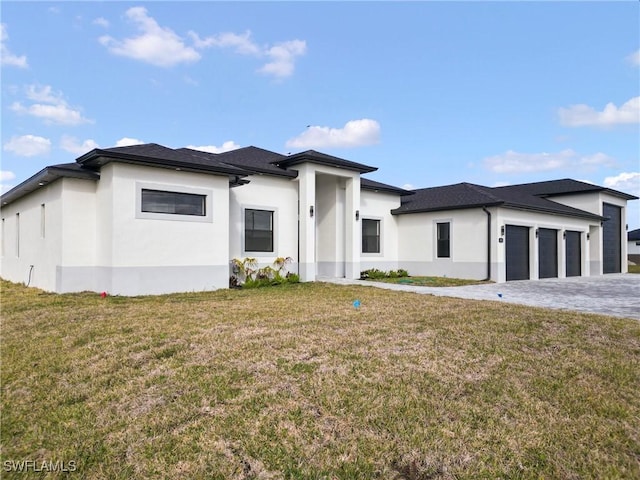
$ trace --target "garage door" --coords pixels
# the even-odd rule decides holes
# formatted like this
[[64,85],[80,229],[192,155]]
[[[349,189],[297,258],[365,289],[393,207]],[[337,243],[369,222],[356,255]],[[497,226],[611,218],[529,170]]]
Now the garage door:
[[565,245],[566,253],[566,276],[568,277],[581,275],[581,265],[582,261],[581,248],[581,232],[575,231],[566,231]]
[[516,226],[512,225],[506,225],[506,281],[530,279],[529,264],[529,227]]
[[538,250],[539,278],[554,278],[558,276],[558,265],[557,230],[553,229],[539,228],[538,231]]
[[621,272],[621,208],[612,204],[603,203],[603,216],[608,219],[603,223],[603,273],[617,273]]

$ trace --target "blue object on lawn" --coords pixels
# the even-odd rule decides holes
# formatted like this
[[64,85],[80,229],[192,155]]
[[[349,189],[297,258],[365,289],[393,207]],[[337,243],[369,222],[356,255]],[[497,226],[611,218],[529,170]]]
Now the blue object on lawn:
[[359,309],[359,308],[361,304],[360,300],[355,300],[353,303],[354,308]]

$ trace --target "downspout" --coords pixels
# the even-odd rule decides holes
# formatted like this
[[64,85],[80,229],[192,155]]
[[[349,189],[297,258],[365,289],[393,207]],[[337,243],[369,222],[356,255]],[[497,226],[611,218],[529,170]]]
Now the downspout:
[[482,281],[489,281],[491,278],[491,259],[492,261],[491,254],[491,212],[483,205],[482,209],[487,215],[487,277]]

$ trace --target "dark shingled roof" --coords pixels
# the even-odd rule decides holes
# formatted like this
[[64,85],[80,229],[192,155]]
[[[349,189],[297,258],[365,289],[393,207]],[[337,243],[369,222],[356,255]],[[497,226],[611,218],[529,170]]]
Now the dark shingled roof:
[[66,177],[69,178],[76,178],[96,181],[100,178],[100,174],[93,170],[84,168],[80,165],[76,163],[68,163],[66,164],[59,164],[46,167],[31,177],[10,190],[1,196],[1,204],[6,205],[60,178]]
[[634,229],[636,230],[629,231],[628,234],[628,240],[631,241],[640,241],[640,229]]
[[604,192],[629,200],[637,199],[638,197],[597,185],[589,183],[566,178],[565,179],[537,182],[507,186],[503,187],[498,187],[495,189],[517,189],[541,197],[548,197],[575,194],[576,193],[599,192]]
[[377,192],[379,191],[403,196],[406,195],[413,195],[413,192],[400,188],[390,185],[368,179],[361,177],[360,181],[361,185],[361,189],[369,190]]
[[401,214],[497,206],[556,214],[602,220],[601,216],[575,208],[560,204],[533,194],[534,190],[517,186],[491,188],[468,183],[461,183],[453,185],[415,190],[412,196],[402,198],[400,207],[392,211],[393,214]]
[[337,157],[325,154],[312,150],[308,150],[303,152],[285,157],[281,160],[272,162],[276,165],[283,168],[287,168],[291,166],[307,162],[334,167],[357,171],[361,173],[369,173],[377,170],[377,168],[350,161]]
[[98,168],[111,161],[116,161],[160,167],[179,169],[189,171],[240,176],[245,176],[249,174],[247,171],[222,162],[216,159],[214,155],[190,149],[183,149],[177,150],[152,143],[139,145],[101,149],[94,149],[75,160],[85,167]]
[[216,158],[220,161],[253,172],[293,178],[297,177],[297,172],[283,169],[274,164],[287,158],[287,156],[253,146],[250,146],[218,154],[216,154]]
[[413,190],[413,195],[401,198],[402,203],[400,207],[391,212],[396,214],[426,212],[433,211],[469,208],[497,205],[501,204],[500,200],[488,192],[484,191],[484,187],[477,185],[466,183],[459,183],[459,184],[437,187],[419,189]]

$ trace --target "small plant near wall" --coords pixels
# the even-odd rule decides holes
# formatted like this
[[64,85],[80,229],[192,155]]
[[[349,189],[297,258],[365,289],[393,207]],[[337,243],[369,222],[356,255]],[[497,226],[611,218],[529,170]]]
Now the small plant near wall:
[[232,275],[229,281],[229,288],[254,288],[279,285],[289,283],[299,283],[299,275],[286,271],[286,266],[293,261],[291,257],[279,257],[273,262],[272,266],[258,267],[257,259],[250,257],[243,259],[234,259],[231,261],[232,269]]
[[375,268],[361,271],[360,279],[365,280],[379,279],[390,278],[400,278],[409,276],[408,271],[403,269],[394,270],[390,270],[389,272],[382,271]]

